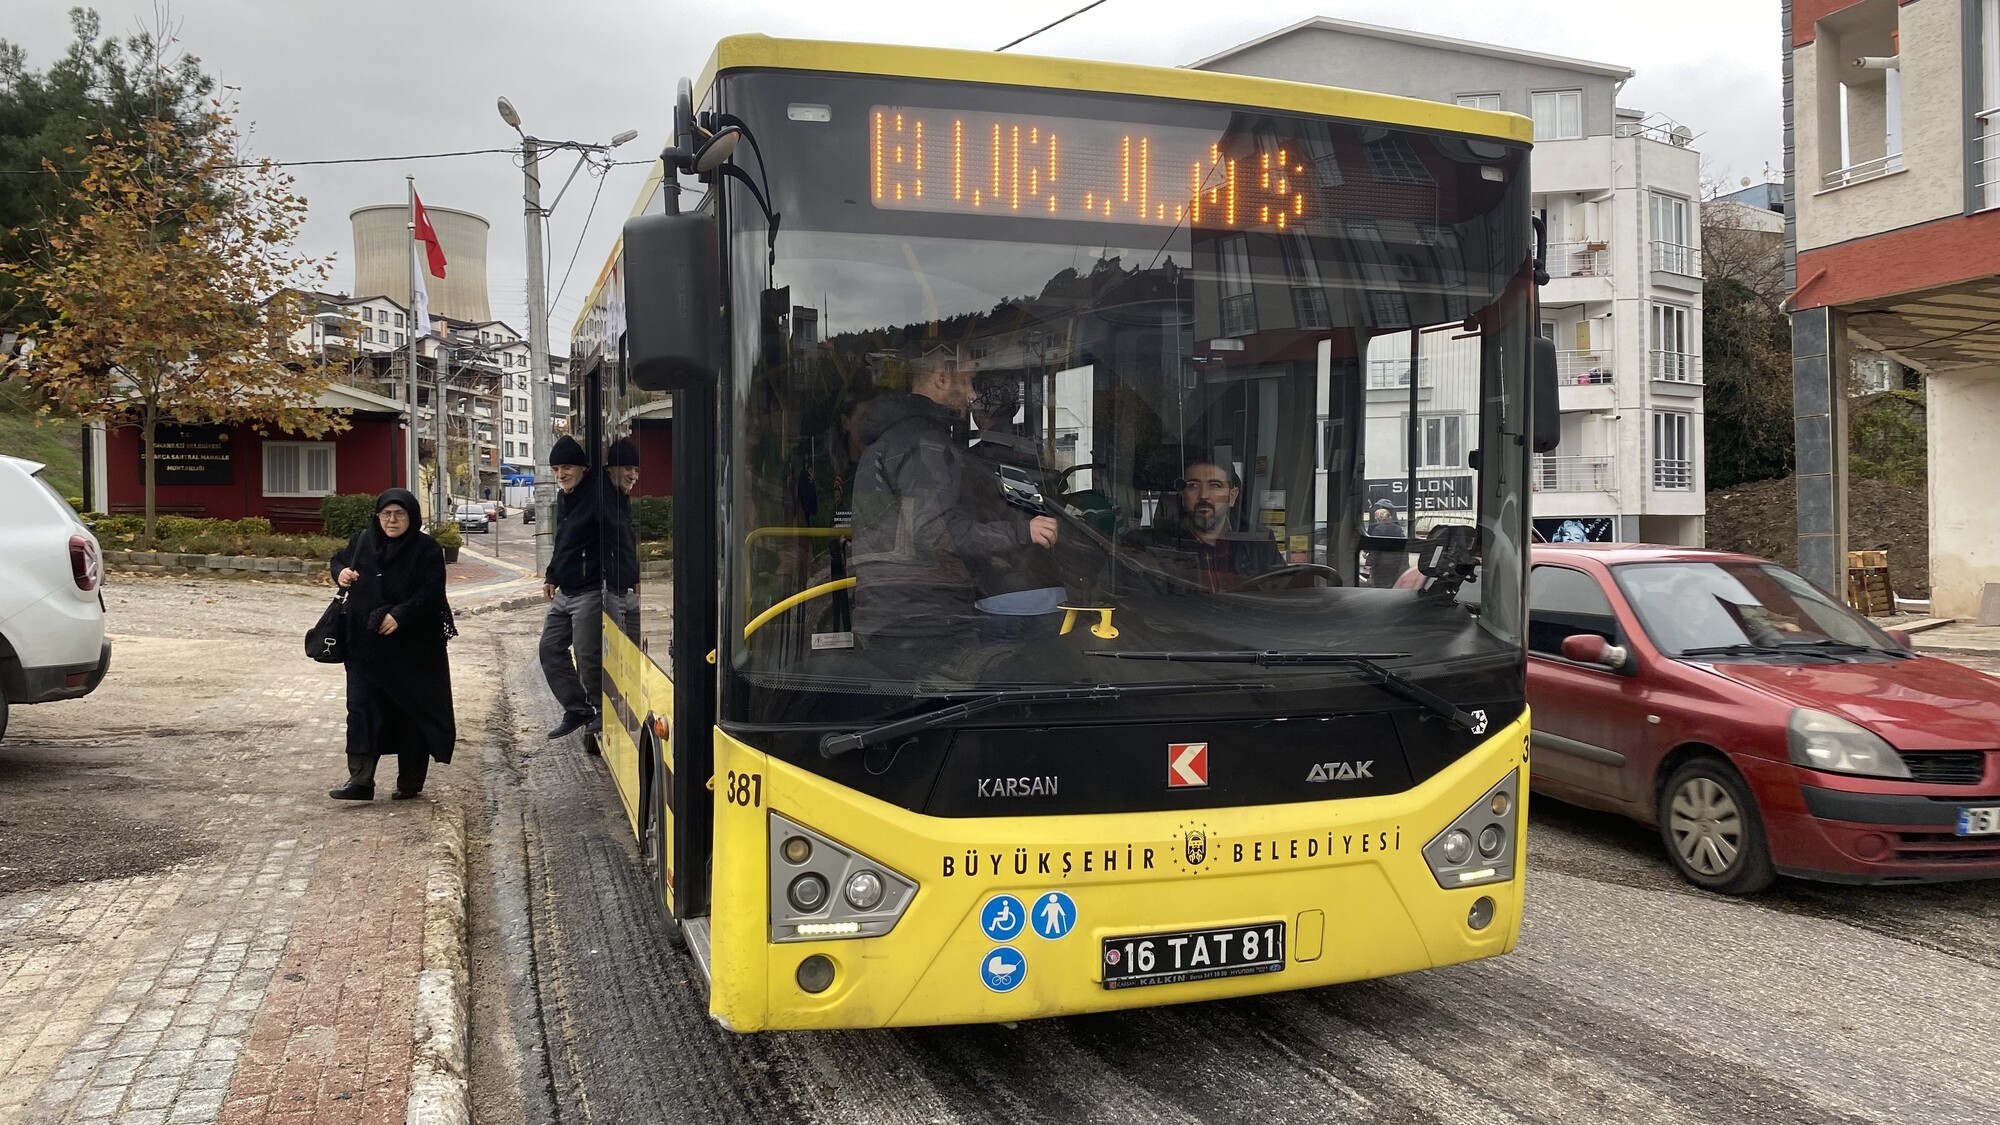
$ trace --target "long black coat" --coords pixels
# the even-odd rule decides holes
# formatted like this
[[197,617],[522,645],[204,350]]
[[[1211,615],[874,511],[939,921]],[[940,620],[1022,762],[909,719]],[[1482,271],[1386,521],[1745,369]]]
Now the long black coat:
[[[336,579],[342,568],[353,567],[362,575],[348,591],[347,713],[347,754],[380,756],[422,751],[438,762],[450,762],[457,735],[446,643],[451,630],[442,550],[431,536],[412,528],[392,552],[377,549],[383,536],[369,529],[358,533],[332,559],[329,570]],[[384,614],[393,615],[399,627],[389,636],[375,632]]]

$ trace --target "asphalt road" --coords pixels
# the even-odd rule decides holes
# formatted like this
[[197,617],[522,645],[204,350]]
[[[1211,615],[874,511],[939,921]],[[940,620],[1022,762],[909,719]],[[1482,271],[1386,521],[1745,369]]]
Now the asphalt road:
[[541,737],[555,713],[532,657],[538,614],[504,614],[496,656],[507,684],[483,760],[484,821],[473,828],[474,1100],[481,1122],[1256,1122],[1675,1123],[1977,1123],[1992,1121],[2000,1063],[2000,883],[1855,890],[1786,882],[1752,901],[1699,893],[1671,874],[1652,831],[1541,799],[1531,809],[1530,906],[1519,951],[1503,959],[1355,985],[1236,1001],[1000,1026],[839,1033],[732,1035],[708,1020],[699,973],[646,903],[648,888],[600,761]]

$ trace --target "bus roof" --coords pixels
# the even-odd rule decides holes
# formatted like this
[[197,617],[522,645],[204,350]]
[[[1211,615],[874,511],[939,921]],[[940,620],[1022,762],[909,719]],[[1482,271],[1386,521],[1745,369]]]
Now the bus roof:
[[1471,109],[1432,101],[1304,83],[1208,71],[983,51],[774,38],[762,35],[739,35],[721,39],[694,89],[698,101],[721,72],[744,69],[802,70],[944,80],[1131,95],[1296,112],[1414,128],[1484,136],[1521,143],[1533,141],[1532,122],[1517,114]]
[[[1533,141],[1533,123],[1523,116],[1378,93],[1217,72],[994,52],[816,40],[779,39],[757,33],[722,38],[693,88],[698,102],[721,72],[750,69],[818,71],[943,80],[1153,97],[1234,106],[1246,106],[1486,137],[1525,144]],[[618,256],[621,243],[615,242],[576,321],[580,332]],[[630,212],[640,215],[664,176],[657,159]]]

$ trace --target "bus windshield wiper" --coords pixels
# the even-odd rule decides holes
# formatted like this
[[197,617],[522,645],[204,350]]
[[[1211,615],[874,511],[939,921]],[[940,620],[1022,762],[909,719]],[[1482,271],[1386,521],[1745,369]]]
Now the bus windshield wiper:
[[820,739],[821,756],[829,758],[923,730],[946,725],[997,706],[1020,703],[1091,702],[1160,695],[1178,695],[1268,689],[1275,685],[1267,683],[1198,681],[1169,683],[1072,685],[990,691],[913,716],[845,734],[828,733]]
[[1263,667],[1299,667],[1346,665],[1359,669],[1385,690],[1425,707],[1466,730],[1480,731],[1485,724],[1451,702],[1402,675],[1375,662],[1380,660],[1409,657],[1408,652],[1351,652],[1306,650],[1274,651],[1170,651],[1093,651],[1091,655],[1120,659],[1205,663],[1230,663],[1253,664]]

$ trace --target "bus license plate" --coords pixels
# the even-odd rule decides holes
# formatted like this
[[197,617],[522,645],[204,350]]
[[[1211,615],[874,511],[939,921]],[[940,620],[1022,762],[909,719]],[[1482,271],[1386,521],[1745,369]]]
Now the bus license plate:
[[1109,989],[1190,982],[1215,978],[1281,971],[1285,965],[1285,924],[1279,921],[1210,929],[1102,938],[1102,987]]
[[1967,807],[1959,809],[1956,831],[1958,836],[2000,835],[2000,806],[1993,807]]

